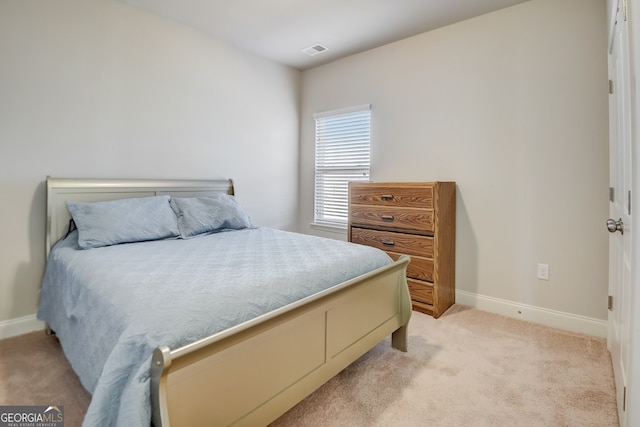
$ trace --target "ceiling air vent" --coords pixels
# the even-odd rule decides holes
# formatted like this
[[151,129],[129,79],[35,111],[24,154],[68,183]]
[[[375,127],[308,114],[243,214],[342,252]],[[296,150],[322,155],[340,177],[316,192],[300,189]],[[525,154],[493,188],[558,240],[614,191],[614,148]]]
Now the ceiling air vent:
[[310,47],[303,49],[302,51],[307,54],[311,56],[313,56],[326,51],[329,49],[323,45],[317,44]]

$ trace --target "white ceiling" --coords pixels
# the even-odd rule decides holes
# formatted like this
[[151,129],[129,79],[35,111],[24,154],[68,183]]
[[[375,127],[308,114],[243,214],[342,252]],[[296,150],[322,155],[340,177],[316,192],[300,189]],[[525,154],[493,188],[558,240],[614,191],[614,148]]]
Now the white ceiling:
[[[301,70],[305,69],[467,19],[520,3],[527,0],[119,0],[126,3],[189,25],[228,43],[240,49]],[[307,55],[301,50],[319,43],[330,50],[314,56]]]

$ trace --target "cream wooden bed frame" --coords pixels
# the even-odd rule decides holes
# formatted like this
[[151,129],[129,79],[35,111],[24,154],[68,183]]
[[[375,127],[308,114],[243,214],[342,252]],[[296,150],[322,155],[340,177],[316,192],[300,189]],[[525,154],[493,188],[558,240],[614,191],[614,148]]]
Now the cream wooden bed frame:
[[[282,308],[180,348],[159,347],[155,350],[150,373],[153,422],[155,426],[214,426],[231,425],[256,426],[270,423],[342,370],[390,334],[393,347],[407,352],[407,327],[412,312],[405,271],[410,258],[403,257],[394,263]],[[232,180],[133,180],[111,179],[64,179],[47,177],[47,206],[46,249],[47,257],[53,244],[66,234],[70,218],[65,201],[100,201],[167,194],[182,197],[205,195],[220,191],[233,194]]]

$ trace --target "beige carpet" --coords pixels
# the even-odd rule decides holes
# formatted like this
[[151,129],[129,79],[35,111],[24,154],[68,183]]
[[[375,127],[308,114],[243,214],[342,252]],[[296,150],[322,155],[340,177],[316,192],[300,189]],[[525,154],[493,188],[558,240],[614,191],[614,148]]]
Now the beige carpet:
[[64,406],[65,422],[66,427],[80,426],[92,396],[83,388],[75,374],[71,369],[59,345],[57,338],[45,335],[44,331],[40,331],[0,341],[0,405],[42,405]]
[[[575,426],[613,427],[618,425],[611,363],[604,339],[561,331],[456,305],[438,320],[414,311],[410,326],[409,353],[403,353],[392,349],[387,339],[275,422],[272,427],[295,426]],[[90,399],[70,370],[56,340],[40,332],[0,341],[0,405],[12,404],[65,405],[66,427],[78,426]]]

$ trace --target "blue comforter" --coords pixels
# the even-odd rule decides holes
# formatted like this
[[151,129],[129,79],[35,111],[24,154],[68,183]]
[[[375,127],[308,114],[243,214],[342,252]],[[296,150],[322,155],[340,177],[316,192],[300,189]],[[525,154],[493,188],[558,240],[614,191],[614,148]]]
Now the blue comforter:
[[260,227],[208,235],[186,240],[177,239],[127,244],[84,250],[79,248],[75,232],[56,244],[50,255],[43,281],[38,318],[49,323],[58,336],[65,354],[84,386],[93,396],[83,426],[149,426],[151,415],[149,370],[152,352],[157,346],[166,345],[173,349],[223,330],[390,263],[391,259],[383,251],[345,242]]

